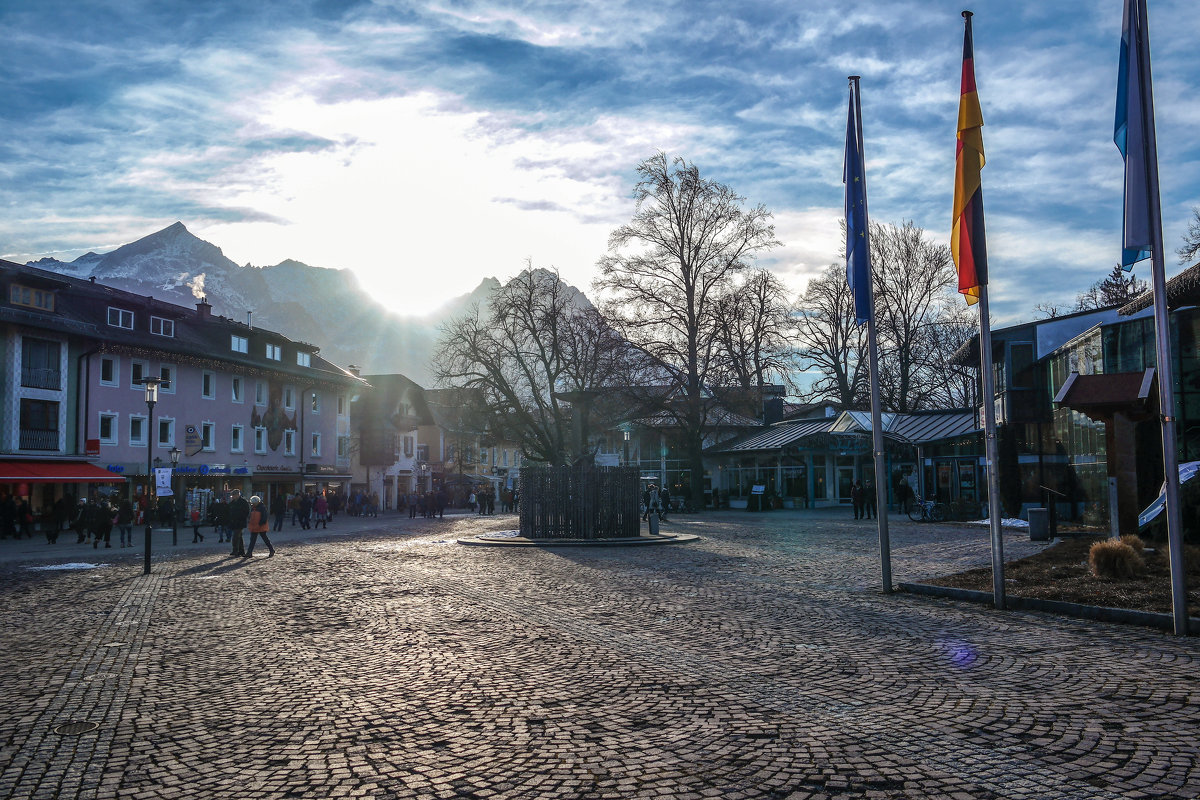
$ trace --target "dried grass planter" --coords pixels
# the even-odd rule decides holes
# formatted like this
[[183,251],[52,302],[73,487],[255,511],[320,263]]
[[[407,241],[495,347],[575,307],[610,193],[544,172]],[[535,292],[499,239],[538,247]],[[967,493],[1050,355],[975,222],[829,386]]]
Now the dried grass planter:
[[1107,539],[1093,544],[1089,551],[1088,561],[1091,573],[1097,578],[1109,580],[1128,580],[1146,574],[1146,565],[1140,552],[1130,543],[1121,539]]

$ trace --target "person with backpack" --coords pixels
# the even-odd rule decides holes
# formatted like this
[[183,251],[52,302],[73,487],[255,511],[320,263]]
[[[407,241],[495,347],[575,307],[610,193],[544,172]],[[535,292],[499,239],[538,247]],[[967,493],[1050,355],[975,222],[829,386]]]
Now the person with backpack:
[[266,505],[258,495],[250,498],[250,513],[248,519],[248,525],[251,535],[249,545],[244,554],[243,559],[252,558],[253,550],[259,536],[261,536],[263,541],[269,550],[269,558],[276,553],[267,534],[270,526],[268,510]]

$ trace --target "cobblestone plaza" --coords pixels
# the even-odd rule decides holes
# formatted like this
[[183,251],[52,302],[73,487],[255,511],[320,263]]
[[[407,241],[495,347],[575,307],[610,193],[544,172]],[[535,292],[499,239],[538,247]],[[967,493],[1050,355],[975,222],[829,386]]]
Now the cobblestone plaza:
[[[861,798],[1200,798],[1200,688],[1197,641],[1148,630],[881,592],[875,523],[848,520],[848,512],[682,515],[664,527],[702,537],[688,544],[652,547],[520,549],[461,546],[456,538],[515,526],[514,517],[338,520],[327,531],[280,534],[275,558],[231,559],[220,544],[156,546],[152,575],[141,575],[141,551],[0,541],[4,641],[0,653],[0,797],[9,798]],[[987,530],[892,521],[893,573],[898,584],[989,562]],[[1014,531],[1005,542],[1010,559],[1043,546]],[[30,570],[71,559],[99,565],[79,570]],[[88,723],[85,733],[55,732],[66,723]]]

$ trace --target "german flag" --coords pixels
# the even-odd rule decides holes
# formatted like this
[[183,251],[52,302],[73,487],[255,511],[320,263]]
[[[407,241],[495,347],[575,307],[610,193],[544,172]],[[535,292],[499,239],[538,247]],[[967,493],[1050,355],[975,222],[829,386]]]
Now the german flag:
[[956,168],[951,248],[958,275],[958,291],[965,296],[968,306],[979,302],[980,290],[987,282],[987,262],[983,202],[980,173],[985,161],[982,133],[983,119],[978,99],[974,75],[971,12],[964,10],[965,28],[957,134]]

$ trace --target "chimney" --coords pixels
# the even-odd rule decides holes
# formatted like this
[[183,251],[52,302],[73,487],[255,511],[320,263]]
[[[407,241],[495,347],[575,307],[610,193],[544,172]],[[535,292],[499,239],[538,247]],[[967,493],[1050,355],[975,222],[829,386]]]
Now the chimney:
[[197,317],[202,321],[206,321],[210,319],[211,315],[211,306],[203,296],[196,304]]
[[253,311],[248,309],[247,314],[247,324],[246,322],[248,328],[252,329],[252,317]]
[[89,277],[89,282],[93,284],[95,283],[96,279],[94,275],[90,276]]
[[356,377],[361,377],[360,368],[358,365],[350,364],[347,368],[352,375]]
[[778,397],[767,398],[764,403],[763,424],[769,426],[782,420],[783,416],[783,399]]

